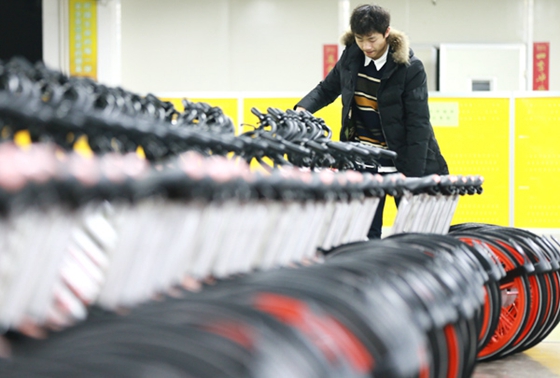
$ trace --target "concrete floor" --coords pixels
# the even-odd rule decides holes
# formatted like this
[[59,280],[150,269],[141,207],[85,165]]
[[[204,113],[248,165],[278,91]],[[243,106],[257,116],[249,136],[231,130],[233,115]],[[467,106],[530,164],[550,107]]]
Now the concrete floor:
[[497,361],[486,363],[479,363],[472,378],[551,378],[560,377],[560,327],[557,327],[545,340],[535,347],[525,352]]

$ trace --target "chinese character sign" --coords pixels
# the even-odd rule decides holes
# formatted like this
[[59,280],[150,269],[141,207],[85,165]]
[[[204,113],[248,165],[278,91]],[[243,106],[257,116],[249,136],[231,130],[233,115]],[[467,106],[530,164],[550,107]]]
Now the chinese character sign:
[[96,0],[69,0],[69,34],[70,74],[72,76],[88,77],[93,79],[97,79],[97,7]]
[[533,90],[549,90],[549,68],[550,46],[550,42],[535,42],[533,48]]
[[338,60],[338,45],[334,44],[324,44],[323,47],[323,61],[324,65],[323,78],[325,78],[335,65]]

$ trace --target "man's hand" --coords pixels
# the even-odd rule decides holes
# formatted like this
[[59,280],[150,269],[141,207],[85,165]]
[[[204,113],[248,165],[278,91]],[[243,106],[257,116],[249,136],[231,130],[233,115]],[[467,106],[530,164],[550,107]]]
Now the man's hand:
[[298,106],[299,107],[296,107],[295,111],[298,112],[306,111],[306,109],[302,107]]

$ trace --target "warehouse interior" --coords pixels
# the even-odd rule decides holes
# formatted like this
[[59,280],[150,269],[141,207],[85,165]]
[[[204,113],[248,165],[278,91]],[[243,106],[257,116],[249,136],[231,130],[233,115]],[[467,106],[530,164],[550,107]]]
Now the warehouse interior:
[[[404,32],[410,40],[410,47],[423,63],[428,81],[430,121],[451,175],[484,178],[480,195],[462,195],[452,210],[451,226],[460,224],[494,225],[511,231],[512,228],[529,232],[538,239],[528,241],[531,237],[526,235],[516,239],[504,230],[504,243],[511,243],[514,256],[520,249],[540,245],[537,255],[516,263],[511,279],[522,279],[519,287],[504,289],[502,285],[500,302],[504,309],[512,292],[520,300],[520,287],[527,291],[527,319],[515,318],[526,328],[513,336],[507,348],[521,349],[521,336],[541,342],[524,351],[498,358],[481,358],[477,365],[461,364],[450,356],[443,356],[448,369],[455,368],[458,376],[488,377],[560,377],[560,331],[551,326],[560,316],[552,313],[560,308],[560,285],[557,276],[560,257],[548,252],[547,247],[555,251],[557,239],[560,239],[560,197],[556,194],[560,187],[560,74],[554,68],[560,64],[560,3],[557,0],[378,0],[376,3],[390,11],[392,28]],[[0,63],[6,66],[0,93],[13,91],[9,79],[10,69],[33,72],[38,76],[47,71],[32,67],[37,63],[58,74],[51,74],[64,84],[60,77],[77,77],[95,82],[109,92],[108,87],[130,94],[139,104],[141,97],[167,112],[171,103],[179,122],[188,119],[187,113],[217,108],[232,136],[249,135],[265,123],[267,108],[289,112],[307,92],[323,80],[345,49],[340,38],[349,28],[350,12],[365,2],[355,0],[22,0],[0,4]],[[64,118],[58,112],[27,114],[29,124],[50,126],[49,116],[66,126],[68,132],[62,139],[52,135],[42,138],[38,127],[21,128],[17,133],[11,129],[1,139],[14,141],[20,146],[43,140],[62,145],[71,143],[70,151],[96,157],[98,152],[112,149],[133,152],[149,161],[162,148],[132,143],[133,138],[103,140],[103,134],[84,131],[90,142],[76,143],[80,121],[85,125],[92,120]],[[205,232],[215,229],[225,235],[217,237],[213,243],[192,242],[209,254],[229,242],[261,240],[254,235],[259,222],[251,223],[254,228],[233,220],[236,215],[249,217],[250,212],[279,216],[283,211],[255,207],[200,210],[199,204],[209,200],[202,193],[217,190],[201,185],[188,199],[205,198],[192,207],[189,222],[216,220]],[[0,295],[0,374],[3,367],[2,357],[41,347],[35,340],[47,337],[36,325],[20,322],[18,332],[11,328],[15,321],[10,317],[21,309],[14,305],[6,315],[10,320],[2,324],[2,306],[14,298]],[[84,300],[83,318],[90,311],[97,320],[111,317],[107,313],[129,313],[126,300],[122,308],[106,285],[113,284],[131,292],[137,283],[120,277],[114,261],[102,269],[106,286],[101,285],[99,300]],[[151,199],[137,206],[150,215],[144,218],[139,215],[137,227],[147,226],[157,237],[153,239],[166,240],[165,227],[179,224],[176,222],[148,224],[149,219],[176,213],[170,200],[162,200],[151,186],[129,200],[136,203],[136,196]],[[199,274],[210,260],[200,257],[192,275],[181,282],[181,290],[208,285],[209,298],[225,295],[219,288],[225,271],[229,271],[225,263],[217,267],[217,276],[201,278]],[[332,132],[332,142],[340,142],[341,114],[343,106],[340,98],[312,115],[325,123]],[[6,127],[19,122],[17,110],[25,106],[23,85],[13,92],[21,99],[0,109],[0,122],[3,135]],[[121,227],[117,223],[136,216],[117,214],[109,225],[111,211],[106,208],[83,213],[98,222],[96,232]],[[402,209],[388,204],[383,215],[384,233],[389,235],[400,226],[398,216]],[[142,297],[151,299],[142,315],[131,319],[139,326],[150,316],[154,317],[160,295],[148,295],[147,288]],[[3,260],[0,252],[0,287],[14,277],[8,256]],[[438,376],[426,370],[420,357],[418,363],[424,369],[413,375],[403,367],[402,371],[383,372],[378,376]],[[266,176],[271,173],[260,157],[250,162],[251,172]],[[12,191],[6,189],[6,214],[16,212],[23,195],[12,201]],[[163,367],[149,366],[145,376],[175,376]],[[138,277],[157,280],[149,275],[150,262],[137,263]],[[7,226],[0,225],[1,234],[27,223],[18,223],[5,216]],[[87,335],[79,320],[71,326],[60,322],[62,334],[75,328]],[[214,236],[193,233],[183,237],[185,244],[196,237],[210,240]],[[51,367],[38,364],[34,374],[49,376]],[[248,174],[233,166],[226,168],[238,180]],[[71,271],[61,254],[56,261],[45,259],[43,264],[61,264]],[[308,214],[309,225],[304,220],[293,221],[292,227],[310,225],[317,220]],[[242,332],[227,328],[228,337],[239,342]],[[239,194],[240,188],[220,195],[224,202]],[[270,377],[283,376],[277,365],[266,370]],[[485,240],[470,236],[467,238],[474,249]],[[111,359],[110,351],[122,352],[112,346],[105,356],[120,369],[127,369]],[[65,340],[54,335],[52,345],[63,348]],[[34,222],[41,229],[40,217],[23,218],[20,222]],[[286,239],[289,246],[304,243],[295,236]],[[8,66],[14,57],[25,59],[29,65],[18,63]],[[127,176],[131,171],[123,168],[127,161],[114,160]],[[17,242],[6,242],[6,250],[17,250]],[[112,247],[101,243],[100,249],[121,248],[118,240]],[[193,178],[203,174],[183,167]],[[200,102],[209,105],[207,108],[188,108]],[[48,153],[40,149],[36,154],[48,160]],[[87,208],[80,199],[70,206]],[[270,269],[275,264],[261,259],[262,265]],[[491,295],[486,285],[483,294],[486,302]],[[5,372],[18,376],[8,363]],[[241,257],[233,249],[226,258]],[[457,229],[458,237],[472,230]],[[154,171],[163,170],[165,164],[154,165]],[[101,173],[107,163],[99,157]],[[204,164],[192,159],[193,166],[200,168]],[[41,271],[28,269],[29,278]],[[271,273],[272,281],[286,279]],[[284,376],[300,376],[287,369]],[[139,241],[133,248],[148,249]],[[281,237],[275,234],[271,239],[280,244]],[[89,196],[110,197],[106,192]],[[338,247],[332,240],[325,242],[330,247]],[[75,169],[71,165],[60,168],[62,171]],[[285,214],[296,209],[286,205]],[[0,169],[8,176],[12,168]],[[499,230],[487,234],[498,238]],[[138,122],[147,131],[152,126]],[[193,301],[207,301],[194,295]],[[329,327],[326,320],[317,327]],[[287,231],[291,222],[288,219],[284,225]],[[282,198],[289,203],[291,193]],[[507,270],[507,263],[502,261],[500,266]],[[125,260],[118,262],[125,271]],[[154,249],[162,247],[153,240]],[[139,173],[142,163],[135,163]],[[141,174],[133,179],[145,180]],[[551,328],[539,333],[538,328]],[[215,166],[206,166],[210,173]],[[49,284],[54,285],[54,273]],[[4,164],[11,167],[11,159]]]

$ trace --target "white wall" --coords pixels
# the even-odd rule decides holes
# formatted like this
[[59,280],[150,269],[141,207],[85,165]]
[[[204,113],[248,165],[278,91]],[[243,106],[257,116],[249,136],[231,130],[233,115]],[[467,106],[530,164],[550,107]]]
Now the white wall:
[[[374,2],[389,10],[392,17],[392,25],[406,32],[413,43],[431,44],[448,43],[484,43],[488,42],[501,43],[518,43],[523,41],[524,35],[523,23],[525,18],[524,11],[524,4],[526,0],[436,0],[434,5],[434,0],[378,0]],[[361,1],[351,0],[351,8],[369,1]]]
[[[378,0],[375,2],[390,10],[392,17],[392,25],[406,32],[411,40],[412,47],[431,45],[438,46],[443,43],[473,43],[482,44],[491,43],[508,44],[527,43],[528,16],[527,0]],[[558,70],[554,71],[552,67],[559,67],[560,61],[560,0],[533,0],[534,5],[533,38],[535,42],[551,42],[550,73],[550,89],[556,91],[560,90],[560,75]],[[352,9],[365,1],[350,0]],[[425,61],[429,76],[433,72],[431,64]],[[424,61],[428,56],[422,55]]]
[[59,0],[42,0],[42,11],[43,33],[42,37],[43,47],[43,61],[47,66],[68,72],[67,71],[66,67],[62,67],[61,50],[61,42],[62,38],[61,33],[64,24],[61,18],[61,14],[59,6]]
[[121,53],[122,55],[121,40],[121,7],[120,0],[105,0],[97,2],[98,38],[98,81],[107,85],[116,86],[121,84],[122,80],[121,76],[122,72]]
[[122,0],[122,83],[124,87],[141,92],[206,91],[291,91],[306,90],[317,83],[322,77],[322,44],[338,42],[337,20],[338,14],[338,0],[205,0]]
[[525,44],[462,44],[440,44],[440,66],[439,75],[440,85],[439,89],[443,92],[452,92],[459,93],[472,91],[473,80],[489,81],[491,90],[496,91],[523,91],[527,89],[526,68],[527,59]]
[[[122,83],[124,87],[140,92],[243,91],[287,91],[306,92],[322,78],[322,45],[339,41],[338,0],[122,0]],[[433,62],[428,61],[431,57],[429,46],[445,43],[526,43],[527,35],[526,0],[435,0],[399,0],[379,0],[376,2],[392,11],[393,26],[406,32],[426,64],[432,91],[435,83]],[[534,0],[534,41],[547,41],[551,43],[551,61],[550,90],[560,91],[560,75],[553,69],[560,66],[560,0]],[[350,0],[352,10],[363,1]]]

